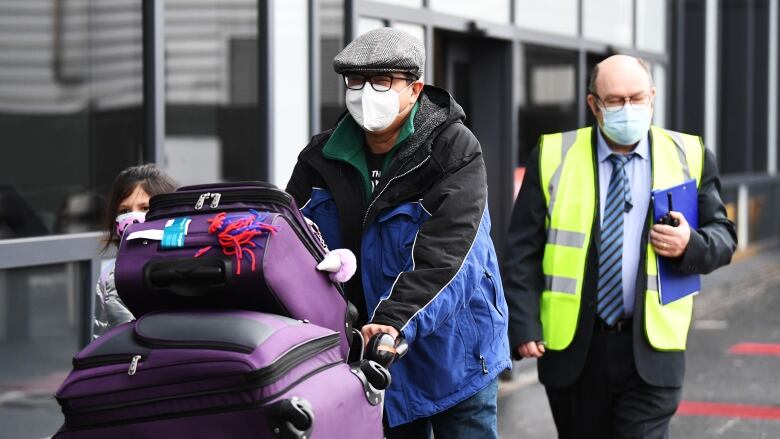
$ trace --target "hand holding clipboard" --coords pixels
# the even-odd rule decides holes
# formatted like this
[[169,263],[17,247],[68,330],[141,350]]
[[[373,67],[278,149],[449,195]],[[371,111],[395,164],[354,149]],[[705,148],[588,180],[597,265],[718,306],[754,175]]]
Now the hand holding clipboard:
[[700,288],[700,275],[684,273],[677,269],[674,259],[683,256],[693,230],[698,226],[698,193],[695,180],[689,180],[681,184],[667,189],[653,191],[652,195],[654,224],[650,233],[650,242],[657,256],[660,300],[662,304],[667,304],[688,295],[697,293]]
[[[650,242],[657,255],[669,258],[678,258],[684,253],[690,238],[690,225],[688,219],[691,212],[681,212],[674,209],[674,195],[672,190],[653,191],[654,221],[655,225],[652,227],[650,235]],[[666,205],[656,199],[662,197],[665,195],[666,201]],[[661,212],[664,212],[662,216],[658,217]],[[695,193],[695,185],[693,188]]]

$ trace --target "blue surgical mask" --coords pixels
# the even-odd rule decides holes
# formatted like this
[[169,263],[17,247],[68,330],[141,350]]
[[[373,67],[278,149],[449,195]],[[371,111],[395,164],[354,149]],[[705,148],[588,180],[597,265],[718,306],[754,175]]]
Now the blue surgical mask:
[[624,105],[621,110],[614,112],[608,112],[602,109],[602,113],[604,117],[603,122],[602,130],[607,137],[619,145],[632,145],[640,141],[642,137],[647,135],[651,122],[651,106],[649,105],[637,109],[629,105]]

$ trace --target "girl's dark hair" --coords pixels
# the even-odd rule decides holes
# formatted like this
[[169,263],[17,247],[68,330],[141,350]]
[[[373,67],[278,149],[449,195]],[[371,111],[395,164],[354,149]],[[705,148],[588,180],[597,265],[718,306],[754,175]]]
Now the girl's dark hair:
[[138,185],[151,197],[156,195],[175,191],[177,184],[173,179],[153,164],[147,164],[128,168],[119,173],[113,183],[109,193],[106,214],[104,222],[104,229],[108,233],[104,243],[103,252],[112,244],[118,245],[120,237],[116,234],[115,220],[120,202],[132,194]]

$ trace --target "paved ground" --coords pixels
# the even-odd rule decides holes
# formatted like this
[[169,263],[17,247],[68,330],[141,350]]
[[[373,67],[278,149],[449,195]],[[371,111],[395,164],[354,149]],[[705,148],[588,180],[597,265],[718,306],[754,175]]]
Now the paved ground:
[[[690,335],[687,356],[687,371],[682,404],[671,425],[671,436],[677,438],[780,438],[780,247],[758,253],[742,255],[738,261],[704,278],[703,287],[695,306],[695,323]],[[536,379],[535,362],[520,361],[517,365],[514,381],[502,383],[499,404],[499,424],[501,437],[532,439],[554,438],[556,434],[543,388]],[[742,353],[728,353],[733,349]]]
[[[696,301],[696,320],[690,336],[687,358],[688,367],[683,405],[672,423],[672,438],[780,438],[780,247],[759,253],[743,255],[739,261],[705,278],[703,291]],[[45,331],[52,334],[35,345],[3,346],[0,361],[0,376],[5,378],[7,383],[0,382],[0,439],[37,439],[51,435],[62,421],[58,406],[51,396],[66,374],[73,349],[71,336],[58,337],[54,331]],[[501,436],[505,438],[544,439],[556,436],[543,388],[536,379],[536,363],[529,361],[517,362],[513,381],[502,383],[499,402],[499,423]],[[729,350],[736,346],[743,354],[730,354]],[[8,376],[17,376],[12,385],[7,380]],[[740,343],[762,343],[750,345]]]

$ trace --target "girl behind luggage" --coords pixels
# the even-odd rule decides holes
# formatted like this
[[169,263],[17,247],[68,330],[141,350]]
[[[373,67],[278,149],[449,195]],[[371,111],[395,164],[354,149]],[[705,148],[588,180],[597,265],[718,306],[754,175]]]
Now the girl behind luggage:
[[[108,203],[104,225],[107,234],[103,249],[104,253],[113,245],[118,247],[123,233],[130,224],[143,222],[149,206],[149,199],[154,195],[175,191],[177,183],[152,163],[125,169],[116,178],[109,192]],[[97,338],[111,328],[129,321],[135,318],[124,305],[118,295],[114,283],[114,259],[102,269],[96,287],[95,317],[93,324],[93,338]]]

